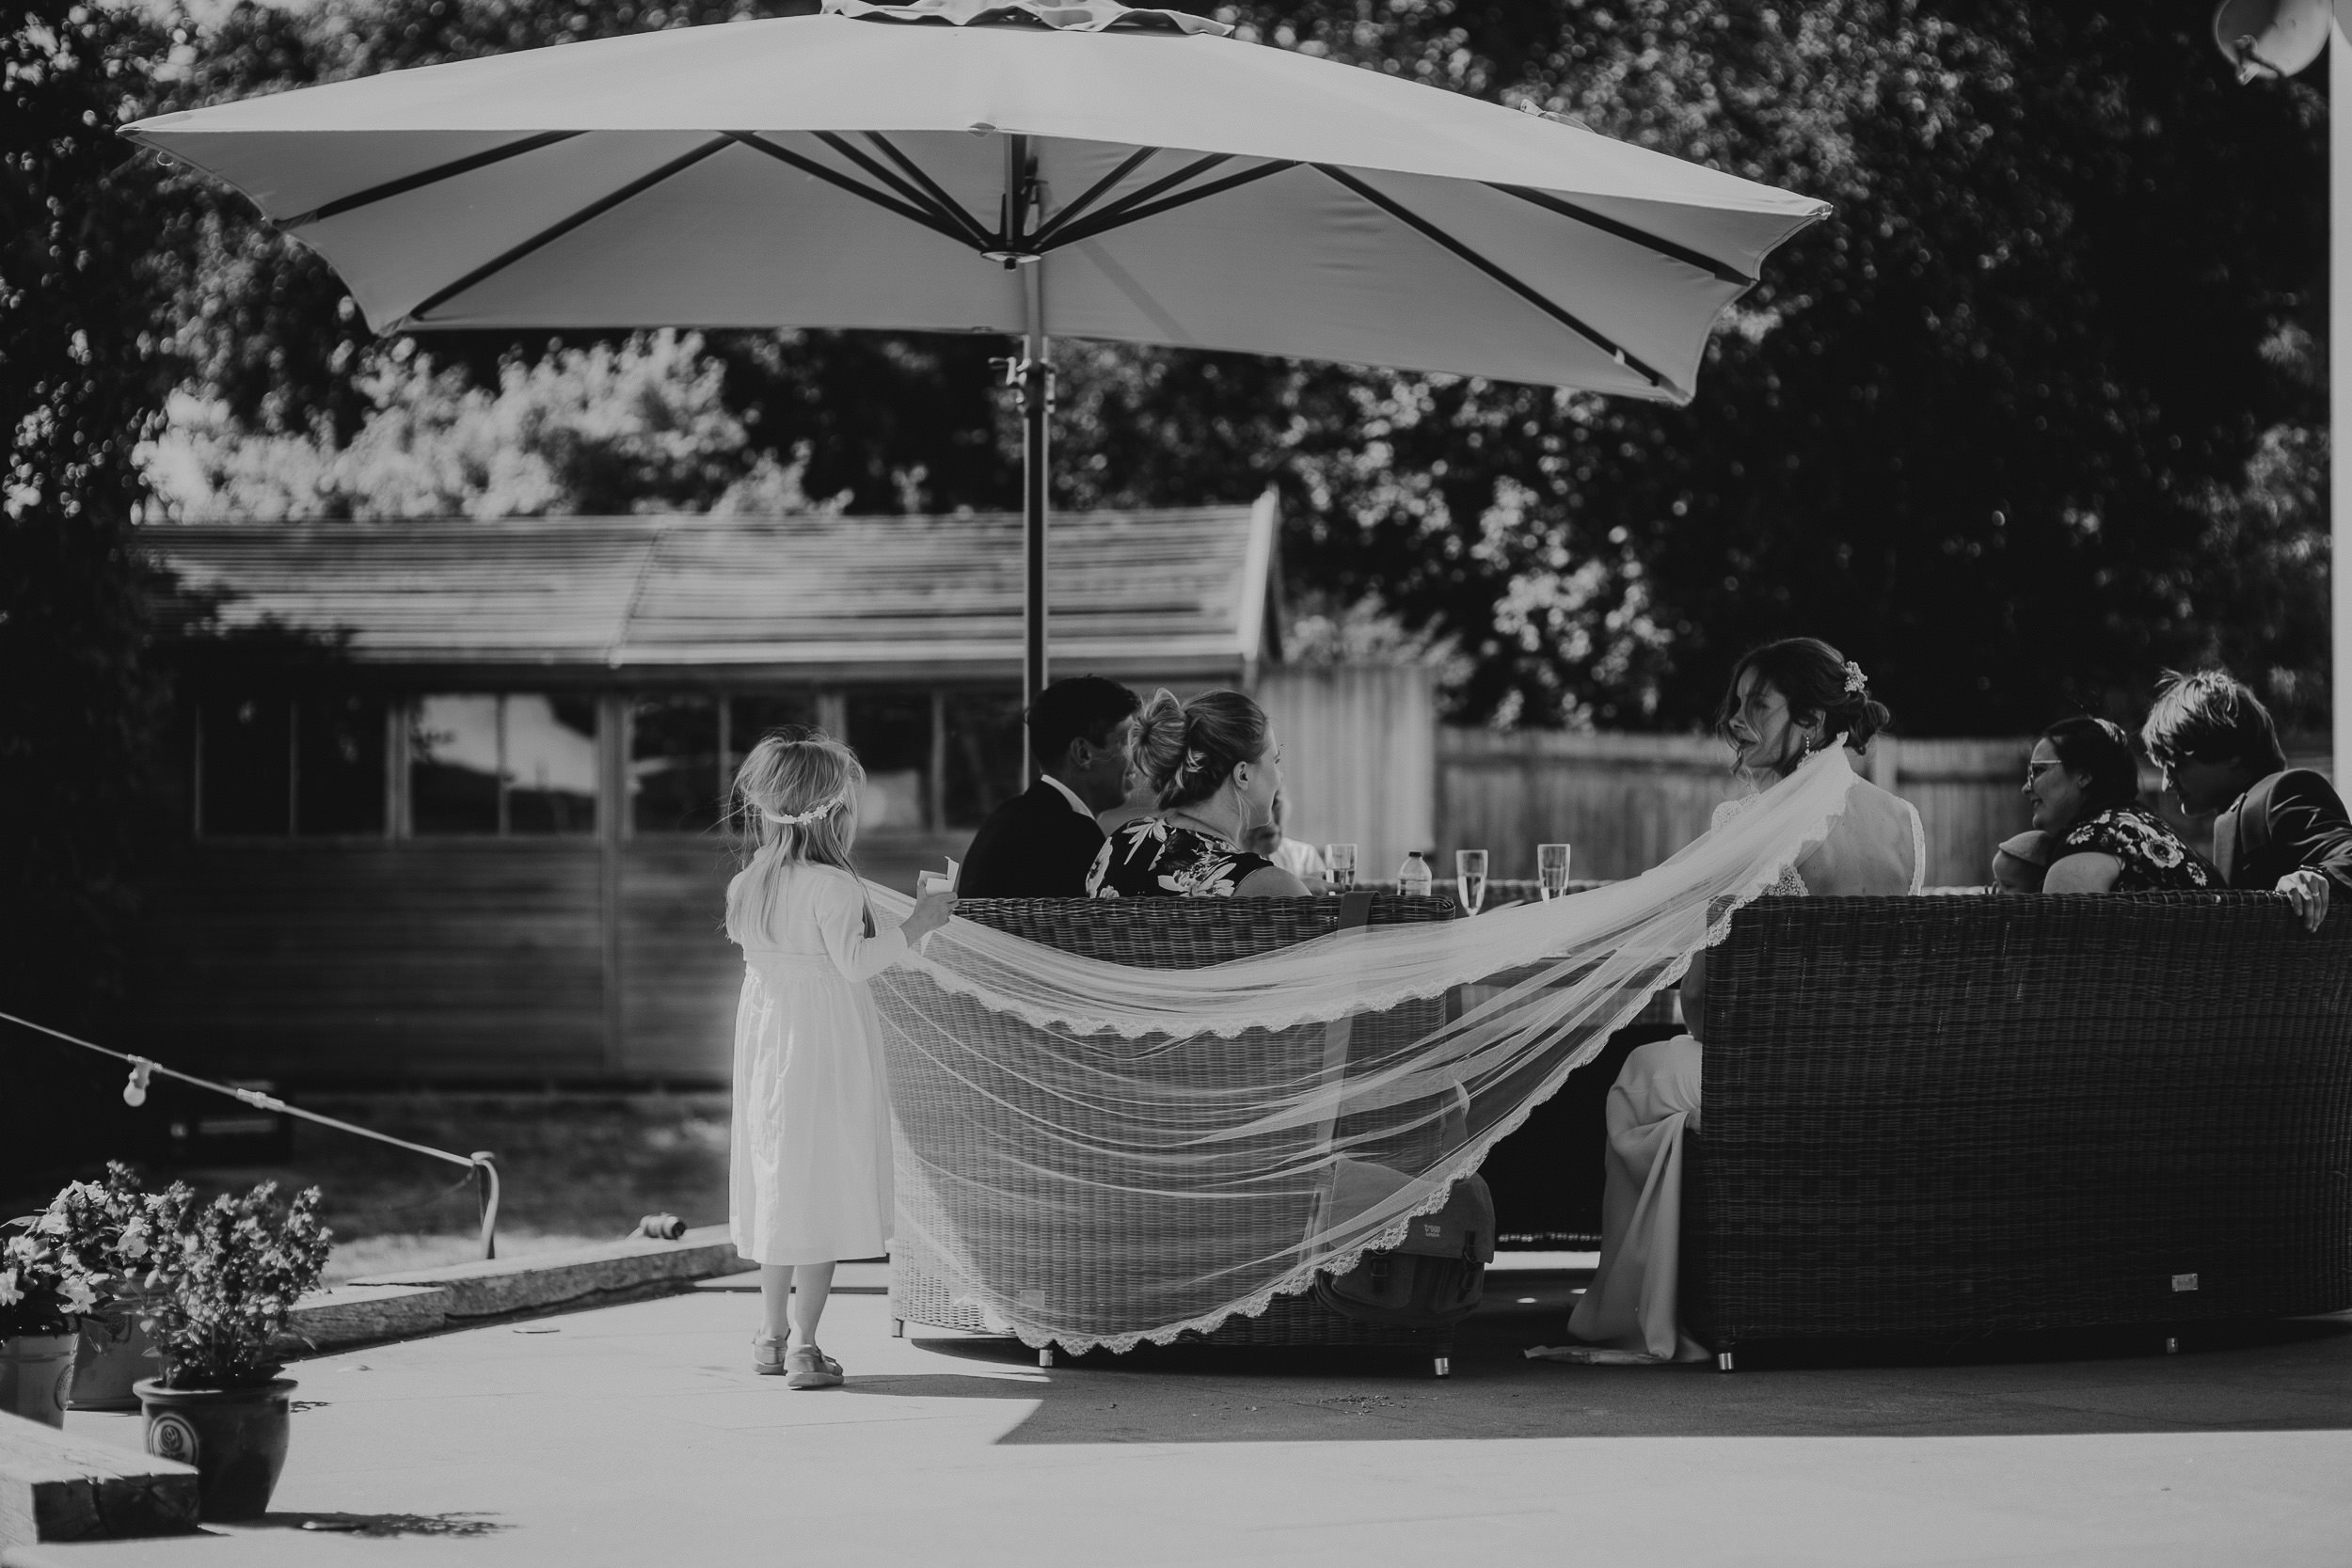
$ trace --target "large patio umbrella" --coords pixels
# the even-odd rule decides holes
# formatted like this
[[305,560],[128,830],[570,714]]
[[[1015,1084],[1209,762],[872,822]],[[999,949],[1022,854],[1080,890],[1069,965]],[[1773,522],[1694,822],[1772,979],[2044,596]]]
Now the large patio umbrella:
[[1778,244],[1828,211],[1823,203],[1442,89],[1230,37],[1221,24],[1179,12],[952,0],[889,7],[829,0],[826,14],[647,33],[397,72],[141,120],[127,135],[234,184],[278,226],[327,257],[376,329],[652,326],[964,329],[1018,334],[1026,445],[1026,687],[1044,684],[1047,341],[1054,335],[1377,364],[1674,401],[1689,399],[1709,328]]

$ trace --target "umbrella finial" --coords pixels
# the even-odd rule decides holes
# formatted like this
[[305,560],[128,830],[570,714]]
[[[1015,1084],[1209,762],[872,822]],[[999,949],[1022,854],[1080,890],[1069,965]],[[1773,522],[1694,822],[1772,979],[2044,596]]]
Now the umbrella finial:
[[822,11],[864,21],[959,25],[1013,25],[1080,31],[1138,30],[1231,36],[1232,26],[1189,12],[1124,7],[1112,0],[1082,0],[1061,5],[1049,0],[912,0],[898,4],[876,4],[864,0],[823,0]]

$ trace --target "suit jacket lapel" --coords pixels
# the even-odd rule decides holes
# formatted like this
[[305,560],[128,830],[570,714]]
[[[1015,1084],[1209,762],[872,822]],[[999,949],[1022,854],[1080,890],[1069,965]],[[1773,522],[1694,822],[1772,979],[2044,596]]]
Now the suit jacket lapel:
[[2235,886],[2234,870],[2239,858],[2238,832],[2240,812],[2246,798],[2240,797],[2239,800],[2217,815],[2214,830],[2214,854],[2216,866],[2224,886]]

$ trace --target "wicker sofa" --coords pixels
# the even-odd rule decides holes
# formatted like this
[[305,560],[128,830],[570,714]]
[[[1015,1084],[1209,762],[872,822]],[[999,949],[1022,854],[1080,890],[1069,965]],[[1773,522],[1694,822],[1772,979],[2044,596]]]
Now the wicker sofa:
[[2316,1313],[2352,1307],[2352,915],[2307,934],[2276,898],[2249,893],[2103,896],[1763,899],[1740,913],[1708,964],[1703,1135],[1692,1139],[1684,1255],[1685,1314],[1728,1371],[1735,1346],[1782,1338],[1887,1336],[1959,1341],[1994,1333]]
[[[1343,922],[1380,925],[1452,919],[1456,906],[1444,897],[1357,895],[1348,899],[962,900],[958,916],[1083,956],[1147,968],[1200,968],[1327,934]],[[1020,1287],[1042,1289],[1084,1316],[1097,1336],[1140,1328],[1128,1255],[1148,1248],[1154,1259],[1216,1248],[1216,1217],[1138,1194],[1104,1192],[1073,1213],[1066,1190],[1041,1180],[1034,1206],[963,1215],[955,1227],[968,1247],[984,1257],[1022,1259]],[[971,1113],[971,1097],[929,1091],[930,1065],[913,1053],[892,1049],[893,1096],[902,1140],[900,1200],[914,1220],[914,1234],[937,1233],[946,1217],[926,1211],[931,1200],[914,1164],[952,1171],[978,1169],[993,1151],[1025,1139],[1022,1107],[1036,1088],[1012,1076],[987,1085],[993,1102],[986,1117]],[[1196,1341],[1220,1346],[1383,1345],[1427,1357],[1440,1376],[1450,1367],[1450,1333],[1368,1323],[1338,1314],[1307,1293],[1278,1297],[1263,1316],[1235,1318]],[[978,1307],[960,1301],[917,1245],[903,1244],[893,1259],[891,1290],[895,1320],[977,1332],[987,1326]],[[1350,1028],[1350,1051],[1362,1052],[1425,1033],[1441,1021],[1446,1002],[1439,998],[1358,1017]],[[947,1022],[977,1005],[928,990],[920,1003],[928,1017]],[[898,1035],[897,1002],[886,990],[879,999],[889,1037]],[[1301,1229],[1312,1218],[1308,1199],[1276,1196],[1268,1202],[1294,1201]],[[1232,1044],[1237,1053],[1263,1052],[1265,1043],[1246,1037]]]

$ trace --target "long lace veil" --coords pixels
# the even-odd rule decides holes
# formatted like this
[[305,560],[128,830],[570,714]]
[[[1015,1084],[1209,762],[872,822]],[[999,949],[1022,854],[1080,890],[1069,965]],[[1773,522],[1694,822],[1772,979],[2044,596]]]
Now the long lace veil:
[[[1214,1327],[1402,1241],[1411,1217],[1442,1205],[1449,1188],[1721,934],[1731,911],[1771,887],[1831,830],[1856,781],[1845,750],[1833,747],[1765,792],[1755,805],[1641,877],[1575,895],[1445,923],[1359,927],[1202,969],[1144,969],[1089,959],[957,919],[877,982],[898,1129],[899,1216],[894,1255],[1028,1343],[1123,1348]],[[880,918],[902,921],[912,900],[869,883]]]

